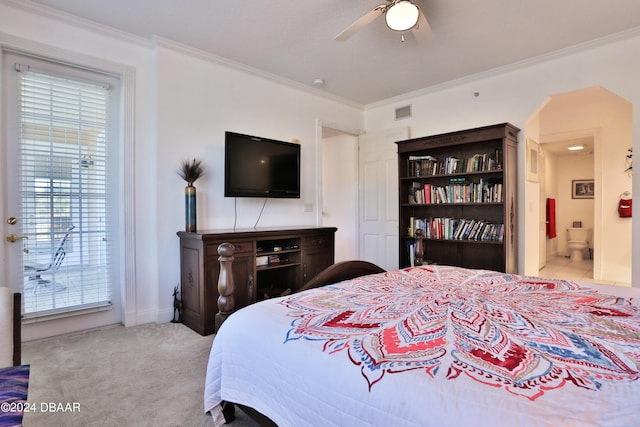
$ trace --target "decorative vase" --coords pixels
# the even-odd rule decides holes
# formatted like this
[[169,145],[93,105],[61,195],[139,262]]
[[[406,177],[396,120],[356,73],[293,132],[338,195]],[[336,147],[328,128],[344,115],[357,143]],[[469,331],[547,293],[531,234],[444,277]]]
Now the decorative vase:
[[196,232],[196,189],[193,185],[189,185],[185,187],[185,232]]

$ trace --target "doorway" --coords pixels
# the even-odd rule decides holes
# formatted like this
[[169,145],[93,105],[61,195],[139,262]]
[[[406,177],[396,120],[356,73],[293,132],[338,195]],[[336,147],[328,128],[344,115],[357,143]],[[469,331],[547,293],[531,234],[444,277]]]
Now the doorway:
[[540,214],[545,226],[540,230],[541,268],[539,275],[543,277],[568,279],[584,282],[593,282],[593,272],[595,245],[593,238],[589,239],[585,248],[579,251],[583,258],[579,260],[571,257],[569,230],[577,226],[581,228],[579,232],[583,234],[591,232],[594,226],[595,210],[594,198],[584,197],[574,197],[572,185],[581,182],[594,182],[595,171],[594,152],[596,134],[591,129],[584,132],[555,135],[554,139],[543,138],[540,147],[541,178],[540,183]]
[[[527,179],[525,183],[525,219],[524,230],[525,240],[524,273],[536,276],[541,262],[540,257],[552,253],[554,247],[547,237],[539,234],[539,224],[545,222],[545,211],[541,201],[547,198],[556,198],[558,203],[556,212],[561,212],[557,217],[558,240],[555,242],[558,254],[566,250],[566,229],[572,226],[573,221],[582,221],[576,216],[592,214],[592,220],[588,215],[583,222],[592,222],[593,230],[592,244],[593,278],[597,282],[630,286],[632,274],[631,256],[632,250],[631,221],[618,217],[616,208],[621,194],[631,190],[631,176],[624,171],[624,160],[632,143],[632,104],[602,87],[592,87],[550,96],[526,122],[526,140],[539,141],[542,152],[551,153],[557,150],[565,150],[568,145],[586,145],[585,154],[592,150],[593,160],[587,162],[583,169],[577,168],[577,161],[571,161],[560,166],[553,162],[554,156],[547,156],[543,169],[546,173],[537,180]],[[591,202],[593,207],[588,207],[584,200],[576,200],[571,197],[571,180],[593,180],[595,190]],[[579,176],[562,178],[565,182],[557,182],[568,167],[573,168]]]
[[318,182],[318,208],[319,212],[318,225],[337,226],[335,261],[357,259],[372,262],[387,270],[398,269],[398,213],[397,148],[395,141],[406,140],[409,136],[408,127],[401,127],[368,134],[359,135],[359,131],[353,131],[318,121],[318,157],[321,164]]
[[3,260],[2,281],[23,294],[23,338],[27,340],[45,337],[80,329],[117,323],[121,322],[121,306],[117,279],[120,275],[120,264],[112,254],[117,254],[119,222],[119,197],[115,190],[119,174],[120,118],[121,75],[114,73],[101,72],[32,55],[2,50],[3,87],[2,98],[4,128],[2,136],[2,150],[5,155],[1,184],[4,244],[0,252]]
[[335,262],[359,259],[358,232],[358,138],[357,132],[339,129],[335,126],[323,125],[321,129],[321,142],[320,146],[321,172],[318,209],[320,214],[320,225],[337,227],[335,238]]

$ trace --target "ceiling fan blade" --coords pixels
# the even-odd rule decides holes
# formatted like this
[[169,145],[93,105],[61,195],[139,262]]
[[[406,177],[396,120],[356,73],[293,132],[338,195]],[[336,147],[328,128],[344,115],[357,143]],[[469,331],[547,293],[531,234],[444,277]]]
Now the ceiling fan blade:
[[420,42],[426,42],[430,41],[433,37],[433,33],[429,24],[424,14],[418,5],[419,15],[417,24],[411,29],[412,33],[416,39]]
[[358,31],[376,19],[383,14],[388,6],[383,4],[378,6],[360,18],[348,27],[334,38],[337,41],[344,41],[348,39],[352,36]]

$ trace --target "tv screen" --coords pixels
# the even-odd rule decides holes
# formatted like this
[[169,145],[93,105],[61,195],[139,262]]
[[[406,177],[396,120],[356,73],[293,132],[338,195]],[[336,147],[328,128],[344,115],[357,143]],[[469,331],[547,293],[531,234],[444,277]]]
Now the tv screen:
[[283,198],[300,198],[300,145],[286,142],[236,133],[227,131],[225,135],[225,197],[260,197]]

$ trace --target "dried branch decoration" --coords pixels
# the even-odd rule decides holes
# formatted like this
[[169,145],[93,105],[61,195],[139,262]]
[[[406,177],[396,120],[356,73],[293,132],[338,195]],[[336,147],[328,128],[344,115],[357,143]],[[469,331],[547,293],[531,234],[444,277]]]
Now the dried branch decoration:
[[189,186],[192,186],[195,181],[204,175],[204,169],[202,165],[202,161],[194,158],[193,160],[184,160],[181,162],[179,170],[177,172],[180,177],[186,181]]

